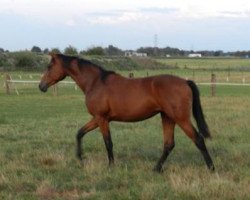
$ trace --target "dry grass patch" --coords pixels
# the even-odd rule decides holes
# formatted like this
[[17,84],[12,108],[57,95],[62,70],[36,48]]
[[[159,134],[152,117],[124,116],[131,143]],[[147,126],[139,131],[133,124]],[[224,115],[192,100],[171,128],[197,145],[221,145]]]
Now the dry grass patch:
[[169,181],[173,190],[179,193],[184,193],[188,196],[193,197],[196,199],[212,199],[216,198],[221,199],[250,199],[249,189],[250,187],[249,180],[244,179],[242,180],[236,180],[234,174],[229,172],[220,172],[210,173],[206,170],[201,169],[189,168],[188,167],[184,169],[175,173],[169,174]]
[[90,197],[95,196],[96,192],[93,190],[89,192],[84,191],[80,191],[75,188],[71,190],[59,191],[47,180],[46,180],[42,182],[41,183],[37,188],[36,193],[35,191],[36,196],[42,199],[48,200],[49,199],[61,199],[70,200],[85,199]]
[[66,161],[63,154],[60,154],[51,153],[42,155],[41,156],[39,159],[39,162],[43,165],[41,166],[48,167],[52,167],[58,165],[56,164],[60,162],[64,162]]

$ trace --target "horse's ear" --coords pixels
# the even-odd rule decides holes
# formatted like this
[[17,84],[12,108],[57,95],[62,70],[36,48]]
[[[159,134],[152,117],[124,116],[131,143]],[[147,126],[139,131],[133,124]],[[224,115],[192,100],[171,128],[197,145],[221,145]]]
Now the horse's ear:
[[58,56],[56,53],[52,52],[49,53],[49,54],[51,57],[51,61],[54,62],[57,60]]
[[54,63],[56,62],[57,58],[57,54],[53,52],[49,52],[49,54],[51,57],[51,62]]
[[55,58],[56,54],[53,52],[49,52],[49,55],[53,58]]

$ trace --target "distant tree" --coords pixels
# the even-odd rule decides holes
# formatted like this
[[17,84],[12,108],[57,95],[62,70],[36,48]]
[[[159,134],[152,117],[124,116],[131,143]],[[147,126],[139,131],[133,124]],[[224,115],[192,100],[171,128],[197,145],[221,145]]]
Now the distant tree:
[[118,48],[113,46],[114,45],[109,45],[106,49],[105,47],[105,52],[106,54],[111,56],[114,55],[124,55],[124,52],[122,50]]
[[86,51],[85,50],[81,50],[80,52],[79,50],[79,55],[85,55],[86,53]]
[[31,50],[31,52],[40,53],[42,52],[41,48],[37,46],[33,46]]
[[222,56],[223,55],[223,51],[219,50],[214,52],[214,56]]
[[235,52],[227,53],[238,57],[242,57],[249,58],[250,56],[250,51],[237,51]]
[[20,68],[25,69],[31,69],[35,67],[36,63],[34,54],[30,53],[32,52],[25,51],[21,51],[14,54],[14,59],[15,65],[16,67],[22,69]]
[[154,55],[155,49],[152,47],[139,47],[141,48],[137,49],[137,52],[142,53],[147,53],[148,56],[153,56]]
[[10,63],[8,61],[8,57],[5,53],[4,55],[4,51],[3,53],[0,48],[1,53],[0,51],[0,67],[3,67],[10,66]]
[[57,48],[52,48],[50,52],[52,53],[59,54],[62,52]]
[[203,56],[213,56],[214,54],[214,52],[212,51],[204,50],[202,51],[196,51],[196,53],[199,53]]
[[0,53],[4,53],[5,52],[3,48],[0,48]]
[[74,55],[74,56],[78,55],[78,52],[76,48],[70,45],[64,49],[64,54],[69,55]]
[[43,51],[44,54],[48,54],[49,53],[49,49],[47,48],[46,47]]
[[180,56],[184,56],[185,55],[185,51],[184,50],[180,50]]
[[86,51],[86,55],[98,55],[102,56],[105,55],[105,51],[102,47],[98,46],[99,47],[94,47],[90,48]]

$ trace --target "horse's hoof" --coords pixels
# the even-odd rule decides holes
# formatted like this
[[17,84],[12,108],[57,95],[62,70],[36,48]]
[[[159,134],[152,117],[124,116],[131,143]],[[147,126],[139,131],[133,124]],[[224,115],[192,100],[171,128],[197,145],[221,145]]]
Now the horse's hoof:
[[114,161],[110,161],[108,165],[109,168],[113,168],[115,164],[114,165]]
[[83,167],[84,166],[84,162],[82,160],[78,160],[77,162],[80,167]]
[[216,171],[215,170],[215,169],[214,165],[210,165],[212,166],[209,166],[209,170],[212,172]]
[[77,159],[77,162],[80,167],[83,167],[84,165],[84,160],[82,159]]
[[82,153],[81,152],[77,152],[76,155],[76,157],[80,160],[82,160]]
[[113,163],[109,163],[109,165],[107,165],[111,168],[114,167],[115,164]]
[[153,169],[154,172],[161,173],[163,172],[163,168],[159,166],[155,166]]

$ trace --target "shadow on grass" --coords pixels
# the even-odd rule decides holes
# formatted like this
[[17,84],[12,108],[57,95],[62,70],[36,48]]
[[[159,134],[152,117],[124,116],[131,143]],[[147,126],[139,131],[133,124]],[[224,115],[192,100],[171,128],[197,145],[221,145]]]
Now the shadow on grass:
[[[202,155],[198,149],[194,147],[192,148],[188,148],[188,145],[187,147],[174,149],[168,157],[165,163],[165,168],[169,165],[178,165],[183,167],[194,166],[202,167],[206,167],[206,165],[204,159]],[[159,148],[155,148],[151,147],[153,148],[133,148],[128,152],[117,152],[116,155],[116,159],[120,161],[121,162],[126,162],[126,163],[138,161],[139,162],[149,162],[155,164],[161,156],[163,151]],[[225,166],[228,161],[234,162],[230,150],[227,149],[223,147],[212,147],[214,148],[209,148],[209,152],[214,162],[216,169],[217,167],[217,161],[220,169],[224,168],[226,170],[230,170],[231,169],[230,165]],[[231,165],[233,167],[235,163]]]

